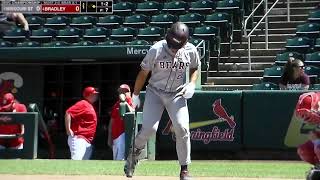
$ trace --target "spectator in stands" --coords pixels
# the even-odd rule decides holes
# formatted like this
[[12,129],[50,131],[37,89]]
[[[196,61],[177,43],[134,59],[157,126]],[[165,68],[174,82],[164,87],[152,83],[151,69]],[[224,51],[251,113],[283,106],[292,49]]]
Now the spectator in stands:
[[24,30],[28,32],[29,30],[29,25],[27,21],[22,13],[11,13],[5,14],[1,13],[0,16],[0,32],[5,32],[5,31],[10,29],[16,25],[14,24],[16,24],[20,23]]
[[[20,104],[17,100],[16,102],[14,95],[10,93],[6,93],[3,97],[3,102],[1,102],[0,112],[27,112],[26,106],[24,104]],[[7,135],[23,135],[24,133],[24,125],[22,124],[0,124],[0,134]],[[0,142],[0,149],[7,149],[5,148],[14,149],[23,149],[23,144],[24,140],[22,136],[17,138],[3,139],[1,137]]]
[[286,64],[284,70],[284,72],[281,78],[279,86],[281,90],[308,90],[310,84],[310,80],[307,74],[304,73],[304,64],[301,60],[297,59],[290,58]]
[[127,107],[131,112],[134,111],[132,104],[131,93],[130,88],[127,84],[123,84],[118,88],[119,98],[112,108],[110,122],[109,120],[108,135],[108,145],[112,148],[113,152],[113,160],[124,160],[125,158],[125,128],[123,119],[120,115],[120,103],[121,101],[126,103]]
[[96,132],[97,120],[97,115],[93,106],[93,105],[98,99],[98,93],[94,87],[86,87],[83,92],[83,98],[85,99],[79,101],[68,109],[67,110],[65,116],[65,122],[66,132],[68,136],[68,144],[70,149],[71,155],[71,160],[86,160],[90,159],[92,152],[92,142],[94,138]]

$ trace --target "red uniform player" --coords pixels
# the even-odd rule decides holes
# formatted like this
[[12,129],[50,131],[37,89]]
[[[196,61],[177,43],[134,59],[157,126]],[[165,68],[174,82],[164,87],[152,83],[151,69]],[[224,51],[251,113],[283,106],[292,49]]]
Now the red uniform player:
[[97,116],[94,108],[92,104],[94,104],[98,99],[98,92],[92,87],[86,87],[83,92],[84,99],[79,101],[68,109],[66,112],[65,119],[66,132],[68,136],[68,144],[70,149],[71,155],[71,159],[76,160],[86,160],[90,159],[92,152],[92,142],[94,138],[96,132],[97,120]]
[[[10,93],[6,93],[5,95],[4,93],[2,104],[1,102],[0,112],[27,112],[26,106],[15,101],[14,95]],[[23,144],[24,140],[22,136],[18,138],[10,139],[0,139],[0,149],[7,149],[5,148],[14,149],[23,149]],[[23,135],[24,133],[24,125],[22,124],[0,124],[0,134],[18,134]]]

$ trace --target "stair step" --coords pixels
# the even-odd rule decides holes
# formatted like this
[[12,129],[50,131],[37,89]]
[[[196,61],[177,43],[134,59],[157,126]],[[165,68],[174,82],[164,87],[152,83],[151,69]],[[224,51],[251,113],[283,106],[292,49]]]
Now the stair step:
[[262,77],[240,77],[234,76],[236,77],[208,77],[207,80],[208,83],[212,83],[216,85],[250,85],[254,84],[259,83],[262,81]]
[[[300,1],[290,1],[290,8],[305,7],[312,7],[312,8],[317,6],[319,2],[320,1],[304,1],[306,2]],[[275,8],[287,8],[287,2],[285,1],[280,2],[280,1],[276,4]],[[270,8],[274,2],[270,2],[269,0],[268,5],[269,9]],[[255,7],[260,3],[256,2],[254,3]],[[264,7],[264,3],[262,6]]]
[[248,90],[252,89],[252,85],[236,85],[238,84],[230,85],[218,85],[204,84],[206,85],[202,85],[202,90],[205,91],[226,91],[243,90]]
[[209,77],[226,77],[230,76],[237,77],[244,77],[242,76],[251,77],[262,77],[263,75],[263,70],[254,70],[250,71],[247,70],[243,71],[218,71],[220,72],[214,71],[209,71],[208,74]]
[[[286,42],[287,39],[290,38],[294,37],[296,35],[294,34],[268,34],[268,41],[271,42]],[[251,41],[254,42],[265,42],[265,34],[259,34],[251,36]],[[247,41],[247,38],[243,37],[242,39],[243,41]]]
[[[238,56],[231,56],[230,58],[228,57],[220,57],[220,63],[248,63],[248,57],[246,56],[236,57]],[[275,59],[275,55],[273,56],[251,56],[251,62],[253,63],[257,62],[264,63],[262,62],[269,63],[274,63]],[[216,58],[217,60],[216,56],[215,58],[212,58],[212,61],[215,62],[217,61]]]
[[[287,42],[284,41],[280,42],[269,42],[268,47],[269,48],[273,49],[276,48],[280,48],[285,47],[286,43]],[[248,42],[242,42],[241,44],[238,42],[236,42],[232,44],[232,48],[235,49],[248,49]],[[264,49],[266,47],[266,43],[264,42],[257,42],[253,41],[251,45],[251,49]],[[230,46],[228,45],[230,44],[225,44],[221,43],[221,47],[225,48]]]
[[[301,6],[303,7],[298,7],[290,8],[290,15],[305,14],[309,14],[311,10],[313,10],[316,8],[314,7],[305,7]],[[287,8],[273,8],[270,12],[270,14],[277,14],[286,15],[287,13]]]
[[[268,15],[268,20],[269,22],[280,21],[287,21],[287,15]],[[290,17],[290,21],[294,22],[297,21],[306,21],[308,17],[308,14],[299,14],[297,15],[291,15]],[[264,16],[258,15],[256,16],[254,16],[254,22],[256,22],[260,21],[260,19]],[[246,16],[245,18],[247,18]]]
[[[263,49],[252,49],[251,51],[251,55],[254,56],[274,56],[279,53],[284,51],[285,49],[286,48],[282,48],[280,49],[267,49],[269,50]],[[233,56],[247,56],[248,54],[248,50],[244,49],[238,49],[235,51],[236,50],[231,50],[230,55]]]
[[[247,61],[246,63],[219,63],[219,70],[232,71],[242,71],[247,70],[249,69],[249,65]],[[259,63],[254,62],[256,63],[251,63],[251,69],[254,70],[263,70],[270,67],[275,63],[273,62],[257,62]]]
[[[270,29],[287,28],[295,28],[299,25],[306,23],[306,21],[293,21],[295,22],[280,21],[270,22],[269,20],[268,26],[268,30],[270,27]],[[258,27],[260,29],[265,27],[264,20],[263,23],[262,21]],[[257,22],[253,22],[254,26],[258,23]]]
[[[269,35],[278,34],[295,34],[296,32],[296,27],[292,28],[280,28],[272,29],[268,28],[268,33]],[[254,35],[261,34],[265,34],[264,27],[263,29],[259,28],[258,28],[254,31],[256,32],[253,32]],[[248,32],[249,34],[249,31]]]

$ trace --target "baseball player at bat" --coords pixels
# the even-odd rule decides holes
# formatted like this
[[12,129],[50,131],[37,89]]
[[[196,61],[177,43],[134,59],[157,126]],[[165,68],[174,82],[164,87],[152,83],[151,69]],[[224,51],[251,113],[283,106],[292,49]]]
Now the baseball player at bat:
[[[189,116],[187,104],[187,100],[193,96],[195,89],[195,85],[198,75],[198,68],[200,64],[200,58],[195,46],[188,42],[189,34],[188,27],[182,23],[178,22],[173,24],[167,33],[165,39],[154,44],[149,50],[147,54],[141,63],[141,69],[137,76],[132,97],[134,107],[136,108],[140,106],[139,94],[149,74],[151,74],[146,90],[146,94],[143,109],[143,118],[142,127],[135,139],[135,146],[132,151],[134,159],[128,158],[125,165],[124,170],[127,176],[129,172],[133,172],[138,161],[138,157],[150,136],[156,133],[163,111],[166,109],[171,119],[176,137],[176,147],[179,163],[181,165],[180,176],[180,180],[187,180],[191,179],[188,170],[188,166],[191,162],[190,153],[191,149],[189,127]],[[185,79],[187,67],[190,69],[190,82],[186,83]],[[133,166],[128,165],[133,164]]]

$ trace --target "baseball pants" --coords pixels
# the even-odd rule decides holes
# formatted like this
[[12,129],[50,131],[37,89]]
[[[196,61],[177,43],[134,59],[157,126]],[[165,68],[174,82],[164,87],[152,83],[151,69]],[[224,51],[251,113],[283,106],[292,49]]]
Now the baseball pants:
[[74,160],[89,160],[91,156],[92,152],[92,145],[86,141],[86,140],[82,138],[78,138],[77,136],[68,136],[68,143],[71,155],[71,159]]
[[113,160],[124,160],[125,158],[125,133],[122,133],[119,137],[113,140]]
[[188,110],[187,103],[186,99],[181,96],[174,98],[177,92],[166,92],[154,88],[149,85],[147,88],[146,93],[145,100],[143,108],[143,116],[142,127],[137,136],[136,135],[135,146],[136,148],[140,149],[144,148],[146,143],[150,136],[154,135],[156,133],[164,108],[166,109],[172,122],[176,137],[176,149],[180,166],[181,165],[187,165],[191,163],[190,153],[191,151],[190,139],[189,124],[189,115]]

